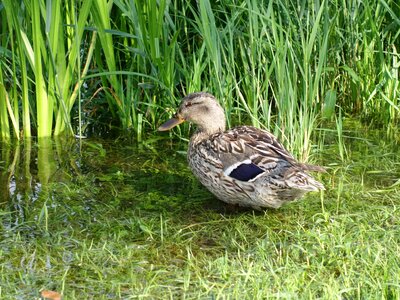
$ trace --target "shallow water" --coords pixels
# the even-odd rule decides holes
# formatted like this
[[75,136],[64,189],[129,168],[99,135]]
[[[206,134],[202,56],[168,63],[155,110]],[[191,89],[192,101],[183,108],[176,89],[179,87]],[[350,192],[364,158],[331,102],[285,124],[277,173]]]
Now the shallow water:
[[[196,207],[203,209],[216,209],[225,211],[226,207],[201,186],[188,169],[186,159],[187,141],[172,141],[167,135],[150,138],[140,143],[126,139],[107,140],[103,139],[78,140],[74,139],[44,139],[37,141],[29,140],[12,144],[0,144],[1,153],[0,162],[0,207],[13,217],[9,219],[16,225],[25,221],[33,206],[42,207],[44,201],[50,200],[53,207],[60,205],[68,206],[70,202],[91,214],[95,219],[96,205],[117,205],[122,210],[139,210],[160,213],[165,211],[178,213]],[[316,132],[315,139],[319,141],[319,146],[314,146],[311,155],[312,162],[326,166],[329,172],[322,177],[328,190],[334,190],[340,173],[375,189],[384,189],[396,183],[400,177],[398,141],[388,137],[383,130],[371,130],[358,124],[355,131],[343,131],[341,141],[345,145],[341,148],[336,130],[321,130]]]
[[[288,204],[279,209],[260,212],[233,209],[218,200],[200,185],[188,169],[185,154],[188,142],[169,139],[168,135],[156,136],[141,143],[126,139],[107,140],[103,139],[51,139],[0,145],[0,280],[5,286],[0,295],[19,295],[19,299],[37,298],[42,288],[62,291],[72,299],[85,298],[88,294],[99,299],[112,299],[141,295],[156,299],[168,279],[171,298],[179,297],[186,288],[182,283],[183,274],[190,274],[193,295],[205,287],[194,278],[208,278],[209,272],[197,277],[197,273],[215,263],[214,272],[221,272],[228,266],[220,263],[228,257],[235,260],[239,252],[253,258],[254,253],[269,251],[267,256],[275,263],[275,256],[282,251],[297,264],[304,262],[304,254],[296,255],[298,248],[309,245],[313,250],[325,235],[332,243],[317,250],[322,261],[327,257],[324,251],[342,249],[342,236],[349,237],[349,242],[356,253],[364,251],[357,239],[360,229],[356,225],[362,223],[367,233],[382,232],[398,232],[398,211],[400,167],[398,141],[381,130],[374,130],[358,125],[340,133],[328,129],[316,131],[310,161],[327,167],[328,172],[317,178],[325,184],[327,190],[322,193],[310,193],[300,201]],[[390,236],[381,242],[397,244],[397,240]],[[341,230],[337,242],[332,231]],[[215,298],[209,291],[206,287],[202,294]],[[340,260],[331,268],[340,270]],[[254,278],[269,275],[264,270]],[[315,257],[315,253],[306,257],[311,260]],[[324,272],[328,274],[333,270],[328,267]],[[219,280],[210,279],[210,285]],[[363,260],[353,262],[358,266]],[[147,282],[143,278],[155,280]]]
[[[108,218],[128,218],[137,213],[157,216],[164,213],[171,213],[187,217],[187,211],[192,211],[208,209],[224,210],[224,205],[218,201],[206,190],[198,182],[187,168],[186,155],[187,142],[171,142],[170,138],[161,139],[157,137],[144,143],[138,143],[128,140],[104,140],[46,139],[38,141],[26,141],[11,145],[2,144],[0,166],[0,209],[3,215],[2,220],[5,231],[1,231],[0,235],[18,231],[29,236],[39,235],[43,228],[43,222],[50,222],[46,229],[57,223],[80,228],[86,228],[88,222],[100,222]],[[61,217],[56,220],[47,220],[48,215]]]
[[[77,140],[73,139],[44,139],[37,141],[29,140],[12,144],[0,143],[0,206],[10,206],[11,211],[17,212],[22,219],[25,214],[26,207],[51,194],[53,201],[61,191],[84,189],[87,194],[82,193],[81,201],[119,201],[121,206],[150,210],[172,210],[188,203],[174,203],[177,195],[184,195],[189,199],[202,202],[207,206],[213,196],[203,189],[193,177],[187,167],[186,158],[187,141],[173,141],[164,135],[164,137],[157,136],[140,143],[125,139],[108,140],[102,139]],[[386,136],[385,130],[372,130],[358,124],[356,129],[342,132],[342,151],[339,150],[338,135],[335,130],[321,130],[314,135],[320,146],[314,146],[311,156],[314,163],[322,164],[334,173],[339,169],[344,170],[358,178],[362,178],[362,183],[377,187],[386,187],[396,183],[400,176],[398,141]],[[380,167],[388,164],[392,166],[391,171],[384,170]],[[206,201],[199,200],[202,196]]]

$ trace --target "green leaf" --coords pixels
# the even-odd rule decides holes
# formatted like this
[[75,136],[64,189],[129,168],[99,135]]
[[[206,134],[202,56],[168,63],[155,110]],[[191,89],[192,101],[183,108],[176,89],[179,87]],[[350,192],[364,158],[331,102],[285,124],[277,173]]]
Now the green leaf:
[[326,94],[325,95],[324,101],[322,109],[322,117],[325,119],[331,119],[335,112],[335,110],[337,95],[335,90],[328,90]]

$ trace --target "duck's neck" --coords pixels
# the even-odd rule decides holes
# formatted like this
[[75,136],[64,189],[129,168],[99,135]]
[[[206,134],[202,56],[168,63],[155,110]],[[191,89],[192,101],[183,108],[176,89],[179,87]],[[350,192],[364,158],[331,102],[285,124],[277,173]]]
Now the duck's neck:
[[226,127],[225,122],[217,124],[207,124],[207,126],[199,126],[192,136],[190,142],[194,144],[197,144],[207,139],[212,135],[216,133],[224,132]]

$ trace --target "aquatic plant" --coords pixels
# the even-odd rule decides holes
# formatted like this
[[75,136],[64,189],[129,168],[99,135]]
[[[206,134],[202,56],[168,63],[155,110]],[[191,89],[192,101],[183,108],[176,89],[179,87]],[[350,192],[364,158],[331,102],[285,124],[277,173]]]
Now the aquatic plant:
[[322,177],[327,190],[319,194],[309,194],[304,201],[293,202],[281,208],[255,212],[251,210],[232,210],[203,188],[191,174],[183,152],[187,143],[172,143],[168,140],[155,140],[134,144],[130,140],[70,139],[50,139],[40,144],[23,142],[0,144],[0,299],[36,299],[44,291],[54,291],[69,299],[128,299],[133,298],[156,299],[196,299],[200,298],[237,299],[291,298],[300,299],[362,299],[367,298],[398,299],[400,295],[400,268],[398,256],[400,249],[400,220],[399,147],[396,141],[385,139],[385,130],[372,130],[359,122],[344,123],[341,137],[347,149],[342,163],[337,143],[339,135],[334,129],[317,131],[324,142],[322,152],[314,159],[329,168],[329,175]]

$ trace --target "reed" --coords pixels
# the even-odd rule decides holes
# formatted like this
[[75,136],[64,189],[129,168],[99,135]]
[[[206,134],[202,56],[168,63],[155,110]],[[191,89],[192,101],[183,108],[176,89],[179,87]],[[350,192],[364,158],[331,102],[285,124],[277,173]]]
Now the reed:
[[[75,1],[15,1],[5,0],[0,8],[2,18],[1,37],[1,96],[9,99],[11,110],[2,102],[0,115],[2,136],[6,139],[12,136],[36,134],[40,136],[56,135],[75,131],[70,121],[79,113],[79,124],[86,124],[88,114],[82,112],[82,103],[94,105],[106,99],[107,107],[102,107],[111,120],[118,120],[120,128],[133,130],[139,138],[145,132],[153,130],[172,112],[179,98],[190,92],[206,90],[215,94],[225,107],[229,125],[247,123],[273,131],[300,159],[305,160],[311,151],[310,141],[313,130],[321,125],[321,120],[338,118],[339,106],[343,115],[360,116],[373,123],[395,128],[399,121],[398,40],[400,33],[400,6],[392,0],[354,2],[349,0],[302,1],[294,2],[287,0],[259,1],[252,0],[216,2],[206,0],[198,2],[126,0],[108,2],[104,0]],[[84,83],[90,84],[90,88],[80,89]],[[187,126],[177,133],[186,134]]]
[[394,1],[387,0],[362,2],[346,1],[337,1],[331,9],[336,11],[330,48],[328,59],[332,68],[336,83],[335,85],[338,92],[338,104],[348,113],[361,116],[370,122],[380,125],[395,126],[399,121],[398,66],[399,68],[398,38],[400,34],[400,5]]
[[1,71],[0,74],[0,99],[2,99],[2,101],[0,101],[0,125],[2,129],[0,133],[1,133],[1,137],[4,141],[4,139],[9,139],[10,137],[10,128],[7,111],[7,101],[8,97],[7,92],[4,86],[3,77],[2,79]]
[[121,93],[125,96],[119,105],[120,116],[124,116],[126,120],[121,121],[123,129],[133,128],[139,137],[143,129],[154,128],[160,113],[160,107],[172,103],[169,97],[175,90],[176,70],[177,65],[175,61],[177,44],[176,25],[170,12],[172,5],[168,6],[168,2],[164,0],[158,1],[138,1],[118,0],[114,2],[118,9],[116,19],[119,27],[126,30],[113,33],[120,50],[117,55],[120,63],[126,62],[121,66],[124,72],[119,73],[124,75],[121,80],[127,83]]
[[[199,37],[197,48],[202,58],[201,74],[193,78],[189,72],[184,75],[184,86],[194,86],[198,89],[212,91],[222,102],[226,109],[229,122],[234,124],[239,120],[251,123],[255,126],[264,127],[276,133],[291,150],[297,153],[300,158],[306,160],[310,150],[309,140],[313,130],[317,125],[318,108],[322,106],[322,97],[328,85],[325,78],[326,54],[330,31],[329,19],[324,15],[328,5],[323,1],[320,5],[310,6],[309,10],[299,11],[288,1],[273,1],[261,4],[255,1],[246,1],[240,6],[226,6],[212,9],[208,0],[201,2],[198,8],[189,7],[194,16],[193,35]],[[190,62],[198,62],[197,59],[185,63],[188,69],[200,69],[195,65],[189,66]],[[187,90],[182,93],[191,92]]]
[[[8,22],[3,28],[2,35],[8,34],[9,38],[2,38],[2,49],[11,49],[11,55],[4,57],[1,70],[4,82],[4,88],[2,100],[7,96],[13,109],[8,111],[8,117],[13,121],[13,135],[18,138],[21,136],[30,137],[33,129],[38,137],[47,137],[53,134],[57,135],[71,129],[70,120],[70,113],[75,99],[72,88],[72,84],[77,84],[78,60],[80,53],[82,37],[91,6],[91,1],[74,1],[66,3],[58,0],[50,1],[14,1],[6,0],[0,12]],[[10,137],[10,128],[5,125],[1,127],[3,137]],[[1,115],[7,114],[2,106]],[[18,128],[22,122],[22,134]],[[12,68],[4,68],[8,64],[12,65]],[[75,14],[79,9],[79,17]],[[20,121],[20,111],[23,115]]]

